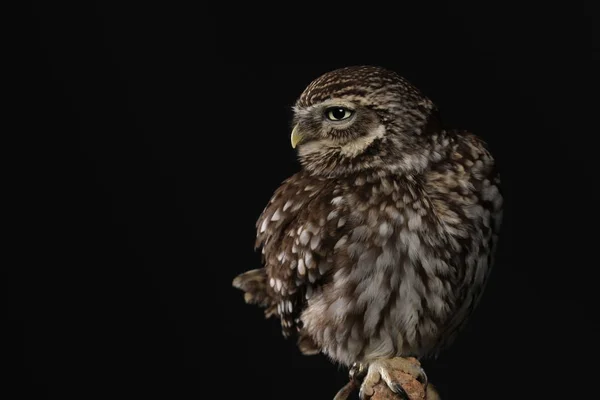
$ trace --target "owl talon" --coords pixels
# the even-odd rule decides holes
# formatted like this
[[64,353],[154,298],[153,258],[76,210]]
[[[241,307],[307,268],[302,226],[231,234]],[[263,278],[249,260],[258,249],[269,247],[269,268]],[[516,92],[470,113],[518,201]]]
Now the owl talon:
[[343,387],[338,391],[333,400],[347,400],[351,393],[355,390],[359,388],[359,384],[363,379],[366,375],[367,369],[364,364],[358,363],[355,362],[352,366],[349,371],[349,382]]
[[410,397],[406,390],[398,380],[398,373],[400,372],[411,376],[423,385],[423,389],[427,394],[428,378],[423,369],[415,359],[409,359],[399,357],[391,359],[375,361],[369,365],[368,370],[360,388],[359,396],[361,400],[369,400],[374,393],[374,386],[383,380],[389,389],[398,396],[401,400],[410,400]]
[[367,373],[360,387],[359,394],[360,400],[369,400],[373,396],[374,392],[374,386],[381,380],[381,376],[377,370],[373,369],[369,366]]
[[423,368],[421,366],[420,369],[418,376],[416,376],[417,381],[422,384],[423,388],[426,390],[427,390],[428,384],[428,378]]
[[388,383],[388,385],[392,391],[400,396],[402,400],[410,400],[409,396],[408,395],[402,386],[398,383],[392,383],[390,386]]
[[349,379],[353,381],[361,381],[363,380],[367,373],[367,369],[364,364],[358,363],[355,362],[352,366],[349,371]]

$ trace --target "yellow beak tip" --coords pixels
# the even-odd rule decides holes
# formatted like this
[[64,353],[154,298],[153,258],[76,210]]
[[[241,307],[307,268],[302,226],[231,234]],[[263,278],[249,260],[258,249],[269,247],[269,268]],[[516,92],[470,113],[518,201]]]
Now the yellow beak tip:
[[299,132],[297,124],[292,131],[291,138],[291,142],[292,148],[294,148],[295,149],[302,139],[303,138],[301,134]]

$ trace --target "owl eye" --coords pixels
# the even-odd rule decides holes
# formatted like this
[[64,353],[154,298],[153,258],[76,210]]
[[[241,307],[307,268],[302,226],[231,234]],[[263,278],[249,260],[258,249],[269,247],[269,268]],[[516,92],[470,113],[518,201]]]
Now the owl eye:
[[330,107],[325,110],[325,114],[328,119],[334,121],[339,121],[344,120],[350,118],[353,114],[353,110],[348,109],[343,107]]

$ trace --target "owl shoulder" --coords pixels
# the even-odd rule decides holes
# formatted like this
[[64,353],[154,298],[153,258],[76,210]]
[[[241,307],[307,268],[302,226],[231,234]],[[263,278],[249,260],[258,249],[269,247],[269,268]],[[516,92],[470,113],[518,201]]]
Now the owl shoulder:
[[443,192],[455,189],[465,194],[469,191],[477,190],[480,184],[486,180],[496,184],[500,184],[500,177],[496,167],[496,162],[485,141],[474,134],[467,131],[445,131],[438,135],[435,134],[433,147],[439,156],[424,175],[426,184],[433,189],[438,189]]
[[480,206],[493,212],[499,212],[502,206],[502,195],[500,189],[500,179],[495,160],[486,143],[479,137],[472,133],[465,131],[448,131],[439,135],[437,141],[442,155],[439,160],[433,163],[431,167],[424,175],[424,187],[434,206],[439,217],[446,222],[456,220],[457,214],[466,214]]

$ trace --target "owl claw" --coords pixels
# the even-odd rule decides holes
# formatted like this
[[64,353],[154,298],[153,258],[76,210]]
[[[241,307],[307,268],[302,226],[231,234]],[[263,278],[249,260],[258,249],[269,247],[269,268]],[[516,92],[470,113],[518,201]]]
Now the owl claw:
[[422,384],[423,387],[426,391],[428,387],[428,378],[423,368],[419,366],[420,370],[418,376],[416,376],[417,381]]
[[391,359],[375,361],[369,365],[368,370],[360,388],[359,396],[361,400],[368,400],[374,395],[374,387],[382,380],[392,392],[396,394],[401,400],[410,400],[411,398],[406,390],[398,380],[398,372],[410,375],[421,384],[425,393],[427,393],[428,379],[424,371],[416,360],[412,360],[399,357]]
[[357,363],[355,362],[352,366],[349,371],[349,379],[353,381],[362,381],[366,375],[367,371],[367,369],[365,365],[361,363]]
[[[375,372],[371,374],[371,376],[367,377],[363,383],[360,388],[359,395],[360,400],[369,400],[374,394],[374,386],[380,381],[381,377],[380,373]],[[410,400],[410,398],[405,390],[400,383],[393,381],[388,381],[384,379],[386,384],[392,392],[398,395],[401,400]]]
[[408,395],[402,386],[398,383],[392,383],[391,386],[388,382],[388,385],[392,391],[400,396],[402,400],[410,400],[409,396]]
[[355,362],[352,366],[349,371],[349,382],[343,387],[339,390],[333,400],[347,400],[351,393],[355,390],[359,388],[359,382],[361,382],[366,375],[367,369],[364,364],[358,363]]
[[[422,385],[423,389],[427,395],[426,399],[429,399],[428,380],[426,373],[420,365],[415,359],[409,359],[398,357],[392,359],[378,360],[370,364],[354,363],[349,371],[349,381],[336,395],[334,400],[347,400],[349,396],[360,384],[359,395],[360,400],[369,400],[375,393],[375,386],[383,380],[386,386],[402,400],[410,400],[411,398],[406,390],[398,380],[398,371],[411,376]],[[432,394],[431,399],[440,399],[432,396],[438,392],[436,392],[431,388]]]

